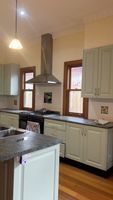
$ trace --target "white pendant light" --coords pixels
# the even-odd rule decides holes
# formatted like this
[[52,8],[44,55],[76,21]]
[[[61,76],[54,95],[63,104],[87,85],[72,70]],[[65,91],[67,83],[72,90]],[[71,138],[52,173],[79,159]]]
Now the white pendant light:
[[20,41],[18,40],[17,35],[17,0],[16,1],[16,10],[15,23],[15,37],[11,42],[9,45],[9,48],[16,49],[22,49],[23,47]]

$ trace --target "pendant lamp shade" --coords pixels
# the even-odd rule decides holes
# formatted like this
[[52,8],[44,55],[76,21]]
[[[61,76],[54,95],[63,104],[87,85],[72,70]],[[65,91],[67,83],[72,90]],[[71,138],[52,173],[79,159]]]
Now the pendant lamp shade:
[[9,48],[14,49],[22,49],[23,47],[20,41],[18,40],[17,35],[17,0],[16,1],[16,10],[15,14],[16,12],[15,21],[15,37],[11,42],[9,45]]
[[9,48],[16,49],[22,49],[23,47],[19,40],[15,38],[16,39],[13,39],[9,45]]

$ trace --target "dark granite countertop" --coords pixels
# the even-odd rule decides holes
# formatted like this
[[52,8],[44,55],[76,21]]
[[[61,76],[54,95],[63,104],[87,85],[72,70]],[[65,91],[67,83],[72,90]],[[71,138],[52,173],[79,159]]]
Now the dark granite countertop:
[[29,112],[31,111],[24,110],[14,109],[6,108],[2,108],[1,110],[0,108],[0,112],[3,112],[15,114],[19,114],[23,112]]
[[[43,115],[45,119],[46,118],[49,119],[62,121],[67,122],[75,123],[80,124],[91,126],[102,128],[108,129],[109,128],[113,128],[113,122],[108,123],[104,125],[100,124],[99,124],[93,120],[85,119],[86,118],[74,117],[68,116],[56,115],[50,114],[52,115]],[[26,110],[13,109],[7,108],[2,108],[4,109],[0,109],[0,112],[5,112],[15,114],[19,114],[23,112],[30,112]]]
[[1,138],[0,139],[0,161],[3,161],[11,159],[17,156],[20,156],[34,151],[41,150],[48,147],[55,145],[61,142],[59,139],[53,138],[49,136],[44,135],[35,133],[33,132],[27,131],[23,134],[12,136]]
[[96,121],[92,120],[89,120],[84,118],[76,117],[67,116],[55,115],[45,115],[44,118],[49,119],[62,121],[67,122],[75,123],[85,125],[97,127],[101,128],[110,129],[108,128],[113,128],[113,122],[110,122],[104,125],[100,124],[99,125]]

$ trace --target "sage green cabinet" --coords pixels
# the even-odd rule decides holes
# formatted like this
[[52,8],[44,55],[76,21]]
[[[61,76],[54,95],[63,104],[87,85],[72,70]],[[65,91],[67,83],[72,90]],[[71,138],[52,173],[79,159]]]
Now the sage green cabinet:
[[[13,187],[13,196],[12,200],[58,200],[58,192],[59,172],[59,144],[51,147],[45,148],[41,150],[32,152],[28,154],[22,156],[22,159],[26,159],[26,164],[21,164],[19,163],[17,158],[14,159],[14,174],[13,178],[14,182]],[[7,181],[7,177],[6,175],[6,179],[5,183]]]
[[66,124],[67,123],[56,120],[45,119],[44,122],[44,134],[50,136],[55,137],[61,140],[62,142],[60,145],[60,155],[61,157],[65,157],[65,151],[66,135]]
[[86,164],[86,165],[94,167],[106,171],[112,167],[113,165],[113,128],[106,129],[104,128],[89,126],[81,124],[69,122],[65,122],[61,120],[55,120],[51,118],[52,119],[44,119],[44,134],[47,135],[61,139],[60,152],[60,156],[66,158],[77,161],[78,162]]
[[92,49],[84,50],[83,57],[83,72],[82,91],[82,95],[83,97],[96,98],[113,98],[113,57],[113,45],[108,45],[110,46],[106,46]]
[[82,162],[83,158],[83,129],[84,127],[80,125],[72,123],[67,123],[66,136],[66,157],[76,161]]
[[67,123],[66,140],[66,157],[73,160],[78,161],[87,165],[90,166],[100,169],[105,170],[105,171],[112,167],[113,165],[113,129],[107,129],[90,126],[81,125],[72,123]]
[[19,115],[18,114],[14,114],[10,113],[0,112],[0,122],[2,125],[11,128],[9,127],[19,128]]
[[5,64],[4,67],[4,95],[18,95],[19,78],[19,65],[15,64]]
[[4,91],[4,67],[1,63],[0,68],[0,95],[3,95]]

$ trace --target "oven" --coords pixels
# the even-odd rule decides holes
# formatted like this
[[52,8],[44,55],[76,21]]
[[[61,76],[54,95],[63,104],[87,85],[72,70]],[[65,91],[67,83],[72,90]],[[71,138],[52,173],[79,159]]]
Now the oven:
[[26,112],[28,111],[22,112],[19,114],[19,128],[26,129],[27,124],[27,120],[28,121],[36,122],[40,124],[40,133],[43,134],[44,132],[44,119],[43,115],[55,114],[59,114],[59,112],[55,111],[48,110],[44,108],[41,109],[33,112]]
[[23,113],[20,113],[19,118],[19,128],[26,129],[27,124],[27,120],[28,121],[36,122],[40,124],[40,133],[43,134],[44,132],[44,120],[43,116],[40,116]]

